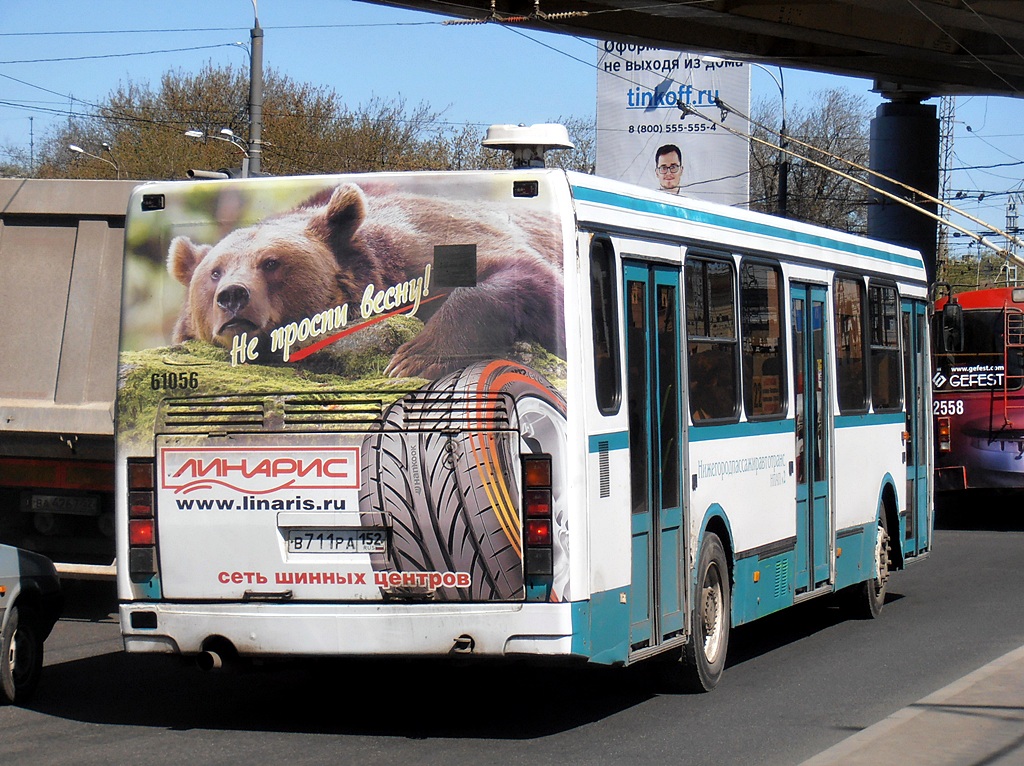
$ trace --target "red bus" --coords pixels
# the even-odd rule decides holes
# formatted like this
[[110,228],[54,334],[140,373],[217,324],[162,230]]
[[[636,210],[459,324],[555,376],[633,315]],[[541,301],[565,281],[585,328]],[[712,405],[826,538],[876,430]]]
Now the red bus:
[[1024,488],[1024,287],[1002,287],[946,295],[937,300],[933,338],[933,414],[935,418],[935,489],[939,491]]

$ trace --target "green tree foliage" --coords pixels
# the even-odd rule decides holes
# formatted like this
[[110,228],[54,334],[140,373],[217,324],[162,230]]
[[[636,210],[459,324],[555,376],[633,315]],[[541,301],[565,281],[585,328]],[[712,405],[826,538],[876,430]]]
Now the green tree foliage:
[[[174,71],[164,73],[158,86],[128,81],[111,92],[92,116],[73,118],[41,139],[36,166],[38,177],[160,179],[183,179],[189,169],[241,168],[248,136],[248,72],[236,67],[207,65],[197,73]],[[262,133],[263,145],[261,171],[274,175],[433,169],[473,169],[505,167],[507,155],[481,148],[486,126],[454,125],[442,121],[442,114],[425,103],[409,106],[404,99],[375,99],[351,108],[332,87],[298,82],[271,69],[265,73]],[[566,118],[576,149],[554,154],[554,165],[590,172],[594,164],[594,120]],[[243,146],[218,138],[223,128],[229,128]],[[76,144],[97,157],[68,152],[68,144]],[[185,136],[185,130],[201,130],[205,137],[199,140]]]
[[980,247],[980,253],[973,247],[967,252],[949,256],[939,261],[937,280],[949,283],[954,294],[965,291],[1011,285],[1015,283],[1015,274],[1024,273],[1024,269],[987,248]]
[[[789,162],[787,207],[788,217],[840,230],[861,233],[866,232],[867,189],[831,170],[837,170],[861,180],[869,180],[866,173],[850,169],[849,165],[832,157],[841,157],[867,167],[869,154],[869,127],[871,115],[864,98],[843,89],[816,92],[808,106],[788,106],[786,117],[786,134],[827,152],[816,152],[791,143],[789,147],[798,154],[826,165],[827,171],[799,157],[785,156],[776,149],[752,140],[750,152],[750,178],[751,208],[772,213],[778,212],[778,180],[782,158]],[[779,99],[760,99],[752,108],[752,135],[777,146],[782,119]]]

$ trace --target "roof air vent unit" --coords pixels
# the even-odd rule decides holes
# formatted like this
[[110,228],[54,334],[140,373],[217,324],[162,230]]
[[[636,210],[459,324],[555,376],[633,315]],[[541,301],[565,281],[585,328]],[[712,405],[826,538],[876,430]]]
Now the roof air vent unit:
[[516,169],[532,167],[541,168],[545,166],[544,153],[553,149],[571,149],[575,147],[569,140],[566,128],[560,124],[549,123],[529,125],[494,125],[488,128],[486,137],[481,143],[485,147],[513,152],[513,164]]

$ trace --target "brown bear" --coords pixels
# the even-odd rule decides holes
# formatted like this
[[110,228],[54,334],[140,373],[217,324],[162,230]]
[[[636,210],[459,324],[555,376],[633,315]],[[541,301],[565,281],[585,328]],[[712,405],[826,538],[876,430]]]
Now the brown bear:
[[[294,209],[229,233],[214,245],[199,245],[184,237],[174,238],[169,247],[168,270],[188,291],[174,330],[174,343],[196,338],[230,348],[239,336],[259,339],[259,361],[267,360],[271,334],[278,328],[347,304],[350,325],[366,318],[367,299],[377,298],[375,313],[397,304],[394,292],[383,301],[386,289],[425,277],[429,280],[415,314],[426,323],[422,332],[396,350],[387,371],[392,376],[434,378],[482,359],[501,357],[516,341],[536,342],[564,359],[561,229],[553,217],[501,205],[451,200],[396,191],[383,185],[361,187],[348,183],[322,191]],[[436,262],[437,246],[459,254],[454,272]]]

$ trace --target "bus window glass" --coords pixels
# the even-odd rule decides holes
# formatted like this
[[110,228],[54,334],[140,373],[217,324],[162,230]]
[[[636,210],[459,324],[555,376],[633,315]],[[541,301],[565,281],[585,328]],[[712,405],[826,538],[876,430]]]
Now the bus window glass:
[[875,411],[895,411],[901,409],[901,379],[898,312],[898,296],[894,287],[871,284],[869,291],[871,374],[871,396]]
[[806,446],[806,398],[807,393],[805,361],[804,314],[806,308],[804,299],[794,297],[792,304],[792,345],[794,378],[796,447],[795,462],[795,477],[797,485],[806,483],[805,472]]
[[782,321],[782,301],[781,278],[778,268],[766,264],[745,262],[741,267],[740,290],[740,304],[744,406],[748,417],[756,418],[782,415],[785,390]]
[[611,244],[606,240],[594,240],[591,249],[591,298],[593,313],[593,331],[596,397],[599,410],[602,414],[611,415],[618,412],[621,398],[618,344],[616,299],[614,275],[614,255]]
[[863,329],[864,305],[864,290],[861,280],[850,278],[837,278],[835,282],[835,309],[836,373],[838,401],[841,412],[867,410],[867,396],[866,368],[864,361],[864,333]]
[[688,368],[690,411],[694,421],[731,419],[737,415],[737,363],[736,312],[733,265],[729,262],[692,259],[685,265]]
[[[1024,348],[1012,345],[1004,357],[1004,339],[1007,318],[1002,309],[968,309],[963,311],[963,350],[956,352],[935,350],[936,391],[1003,389],[1005,383],[1006,390],[1017,390],[1021,388],[1024,371]],[[934,321],[937,326],[933,327],[935,335],[941,331],[941,312],[936,312]],[[1019,315],[1019,310],[1010,308],[1006,310]]]
[[626,285],[626,318],[628,381],[629,400],[628,404],[631,459],[630,464],[633,513],[642,513],[647,510],[648,480],[648,416],[645,406],[644,392],[649,390],[646,351],[648,345],[647,301],[646,284],[641,281],[628,281]]
[[667,508],[680,506],[679,446],[678,367],[679,352],[677,334],[676,286],[660,285],[658,289],[657,324],[659,357],[658,364],[659,411],[661,444],[660,449],[660,472],[662,505]]

